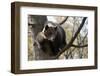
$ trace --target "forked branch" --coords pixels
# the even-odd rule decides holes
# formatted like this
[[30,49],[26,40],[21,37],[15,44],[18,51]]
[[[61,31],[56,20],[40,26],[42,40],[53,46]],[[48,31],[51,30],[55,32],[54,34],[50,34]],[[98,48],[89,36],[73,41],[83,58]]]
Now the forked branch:
[[84,17],[81,24],[80,25],[78,29],[74,35],[71,39],[69,43],[57,54],[55,58],[57,58],[63,53],[71,47],[74,41],[80,32],[85,23],[85,22],[87,18],[88,17]]

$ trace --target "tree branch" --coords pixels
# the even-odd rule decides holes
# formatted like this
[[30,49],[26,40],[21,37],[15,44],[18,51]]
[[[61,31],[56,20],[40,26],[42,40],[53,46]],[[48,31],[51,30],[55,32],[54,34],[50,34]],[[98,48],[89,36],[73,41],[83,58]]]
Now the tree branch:
[[80,25],[77,31],[73,37],[72,38],[70,42],[68,42],[70,43],[66,45],[56,56],[57,59],[64,51],[65,53],[65,50],[68,50],[71,46],[74,41],[81,30],[84,25],[85,21],[87,18],[88,17],[84,17],[81,24]]
[[[83,44],[81,43],[84,42],[85,38],[86,38],[88,33],[87,32],[83,39],[79,45]],[[72,49],[68,55],[67,56],[67,57],[71,55],[71,54],[75,49],[76,48]]]
[[81,45],[76,45],[72,44],[71,47],[81,48],[89,46],[87,45],[89,44]]
[[68,15],[63,21],[58,24],[61,25],[67,21],[68,17]]

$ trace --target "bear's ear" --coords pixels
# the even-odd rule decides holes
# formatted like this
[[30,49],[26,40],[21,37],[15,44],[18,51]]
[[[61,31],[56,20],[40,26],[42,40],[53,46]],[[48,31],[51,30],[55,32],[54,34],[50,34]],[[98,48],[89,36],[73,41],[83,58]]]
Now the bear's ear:
[[57,30],[57,26],[53,29]]
[[47,30],[49,28],[48,25],[46,25],[45,30]]

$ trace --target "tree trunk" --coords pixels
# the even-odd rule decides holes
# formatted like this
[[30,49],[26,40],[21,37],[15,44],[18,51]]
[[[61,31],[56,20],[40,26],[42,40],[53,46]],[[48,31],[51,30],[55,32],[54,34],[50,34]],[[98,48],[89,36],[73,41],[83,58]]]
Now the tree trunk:
[[[50,47],[49,49],[47,45],[47,52],[45,52],[37,47],[38,46],[33,45],[35,41],[37,34],[42,31],[43,27],[44,27],[44,23],[47,21],[47,17],[45,16],[29,15],[28,18],[28,28],[29,26],[28,31],[28,60],[41,60],[50,59],[51,58],[50,53],[51,49],[50,51]],[[30,30],[30,28],[31,28],[31,29]],[[30,41],[30,42],[29,43],[29,41]]]

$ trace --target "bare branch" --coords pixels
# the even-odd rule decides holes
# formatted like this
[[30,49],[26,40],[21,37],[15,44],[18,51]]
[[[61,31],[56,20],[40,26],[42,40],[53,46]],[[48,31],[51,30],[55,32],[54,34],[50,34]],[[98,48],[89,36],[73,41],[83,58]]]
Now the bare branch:
[[88,17],[84,17],[81,24],[80,25],[77,31],[74,36],[73,38],[72,36],[72,38],[68,45],[66,45],[56,56],[57,59],[64,51],[65,53],[65,50],[68,50],[71,46],[74,41],[79,33],[80,33],[81,30],[84,25],[85,21],[87,18]]
[[65,23],[67,21],[68,17],[68,15],[63,21],[58,24],[61,25]]
[[[88,34],[87,32],[83,39],[79,45],[81,45],[84,41]],[[72,53],[76,48],[73,48],[67,56],[67,57],[71,55]]]
[[87,45],[89,44],[83,45],[76,45],[72,44],[71,47],[81,48],[89,46]]

